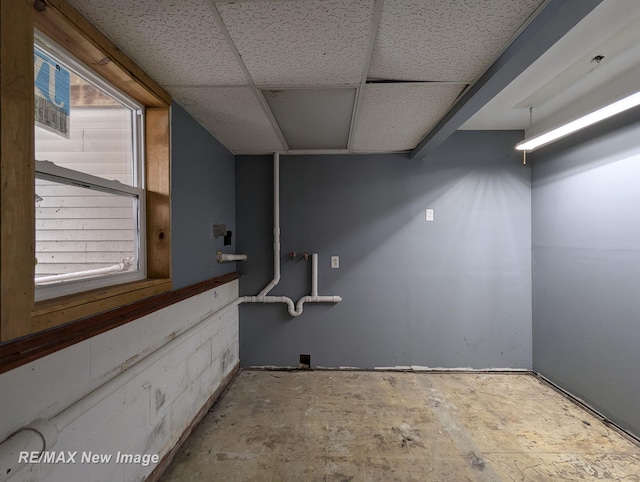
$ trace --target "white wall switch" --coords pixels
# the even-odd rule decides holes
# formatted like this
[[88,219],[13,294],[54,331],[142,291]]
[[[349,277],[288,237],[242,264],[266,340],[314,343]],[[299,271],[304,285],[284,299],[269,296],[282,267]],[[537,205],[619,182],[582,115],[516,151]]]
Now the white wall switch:
[[426,221],[433,221],[434,219],[434,210],[432,209],[426,209]]
[[331,268],[335,268],[335,269],[339,268],[339,256],[331,256]]

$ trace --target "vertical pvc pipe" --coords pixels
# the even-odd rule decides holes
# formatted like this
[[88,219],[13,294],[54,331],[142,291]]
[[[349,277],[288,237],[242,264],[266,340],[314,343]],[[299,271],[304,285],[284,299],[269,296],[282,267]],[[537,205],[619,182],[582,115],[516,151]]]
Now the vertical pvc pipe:
[[280,208],[279,195],[280,191],[279,172],[279,153],[275,152],[273,159],[273,191],[274,225],[273,230],[274,240],[273,244],[274,258],[274,275],[273,279],[258,295],[258,297],[265,297],[279,282],[281,274],[280,273]]
[[311,297],[318,297],[318,257],[317,253],[312,253],[312,280]]
[[279,165],[279,153],[275,152],[273,158],[273,183],[274,191],[273,195],[274,217],[274,226],[273,230],[274,240],[273,244],[274,258],[274,276],[272,281],[256,296],[246,296],[239,299],[239,303],[286,303],[290,316],[299,316],[302,312],[304,302],[336,303],[342,301],[341,296],[318,296],[318,257],[317,253],[312,254],[312,286],[311,295],[302,297],[295,306],[289,297],[283,296],[266,296],[279,282],[281,274],[280,261],[280,255],[281,251],[280,242],[280,203],[279,196],[280,192]]
[[274,229],[274,280],[277,285],[280,279],[280,199],[279,201],[280,193],[280,180],[279,153],[275,152],[274,155],[273,171],[274,181]]

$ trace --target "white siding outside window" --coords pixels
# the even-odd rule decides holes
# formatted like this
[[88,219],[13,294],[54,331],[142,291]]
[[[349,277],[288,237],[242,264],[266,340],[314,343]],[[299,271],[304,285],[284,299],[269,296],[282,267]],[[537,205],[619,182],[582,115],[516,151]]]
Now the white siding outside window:
[[144,277],[144,246],[140,246],[142,237],[144,196],[137,188],[141,183],[137,162],[141,155],[137,152],[140,128],[138,121],[140,110],[124,104],[71,70],[71,98],[69,138],[35,125],[36,189],[35,209],[36,213],[36,299],[42,299]]

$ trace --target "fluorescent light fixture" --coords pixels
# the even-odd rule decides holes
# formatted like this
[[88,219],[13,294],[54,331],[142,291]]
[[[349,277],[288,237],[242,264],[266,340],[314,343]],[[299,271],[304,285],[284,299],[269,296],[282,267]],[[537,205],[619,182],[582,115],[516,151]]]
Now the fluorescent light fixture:
[[577,131],[636,106],[640,105],[640,92],[631,95],[588,114],[575,120],[542,134],[518,143],[515,147],[517,150],[532,151],[540,147],[567,136]]

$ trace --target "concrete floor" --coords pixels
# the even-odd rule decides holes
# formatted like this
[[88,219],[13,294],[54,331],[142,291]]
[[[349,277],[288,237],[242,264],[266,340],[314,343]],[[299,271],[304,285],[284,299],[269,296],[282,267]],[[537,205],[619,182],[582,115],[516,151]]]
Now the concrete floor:
[[286,372],[245,370],[240,372],[228,391],[194,431],[163,476],[162,481],[392,481],[573,481],[577,480],[640,481],[640,447],[629,440],[531,375],[522,374],[426,373],[332,371]]

